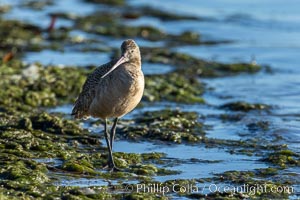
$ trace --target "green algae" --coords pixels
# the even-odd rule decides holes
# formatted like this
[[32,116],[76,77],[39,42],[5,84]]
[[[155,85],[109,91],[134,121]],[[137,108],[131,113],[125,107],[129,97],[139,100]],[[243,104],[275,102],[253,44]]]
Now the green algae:
[[134,26],[127,25],[122,22],[122,18],[127,16],[126,13],[122,14],[118,13],[106,12],[96,13],[87,16],[81,17],[75,20],[75,28],[82,30],[86,32],[117,38],[140,38],[151,41],[165,41],[170,44],[174,44],[178,45],[187,44],[192,45],[201,44],[200,36],[198,33],[190,31],[186,31],[179,34],[174,34],[168,33],[160,29],[153,26],[146,25]]
[[46,8],[48,6],[49,6],[53,5],[53,1],[51,0],[45,0],[41,1],[27,1],[25,2],[20,6],[36,10],[42,10]]
[[[170,45],[191,45],[206,44],[207,42],[202,41],[199,33],[192,31],[185,31],[181,33],[177,34],[168,33],[163,30],[153,26],[146,25],[132,26],[124,23],[124,19],[134,19],[138,18],[142,16],[149,16],[157,18],[161,20],[195,20],[200,18],[191,16],[179,15],[172,14],[164,11],[158,10],[154,8],[142,7],[137,9],[130,7],[129,8],[119,9],[119,12],[104,11],[100,13],[96,12],[86,16],[74,18],[71,20],[75,20],[75,28],[82,30],[86,32],[117,38],[140,38],[151,41],[164,41]],[[212,41],[213,43],[218,44],[218,41]]]
[[27,196],[27,198],[41,197],[41,193],[45,193],[40,190],[43,190],[42,185],[45,187],[50,181],[49,177],[46,175],[47,169],[45,165],[29,160],[19,160],[11,162],[6,161],[5,165],[1,164],[3,166],[0,171],[0,175],[1,179],[0,181],[3,189],[5,188],[6,195],[10,197],[17,197],[21,192],[23,196]]
[[198,115],[193,112],[185,112],[178,110],[166,110],[147,112],[143,113],[143,115],[135,118],[135,123],[139,125],[135,126],[127,127],[122,129],[123,137],[134,140],[146,139],[153,140],[170,141],[168,142],[180,143],[185,142],[192,143],[199,142],[205,133],[203,130],[203,124],[198,121]]
[[254,73],[259,71],[262,67],[258,65],[251,64],[245,63],[239,63],[225,64],[216,62],[212,62],[206,61],[196,57],[183,53],[175,52],[165,48],[152,48],[148,47],[146,48],[142,48],[142,54],[145,61],[152,63],[158,63],[167,64],[171,65],[175,67],[175,72],[182,75],[192,76],[211,77],[227,76],[234,75],[242,73]]
[[128,154],[128,153],[117,152],[115,153],[114,154],[114,155],[116,159],[115,158],[116,162],[115,160],[117,166],[122,168],[126,168],[131,165],[135,165],[141,163],[142,160],[141,159],[140,155],[133,153]]
[[[163,21],[170,21],[187,20],[200,20],[201,18],[195,16],[183,15],[162,10],[153,7],[145,6],[143,7],[139,7],[135,13],[133,13],[137,16],[135,17],[148,16],[156,18],[157,18]],[[132,14],[131,12],[130,14]]]
[[248,112],[252,110],[267,110],[271,107],[270,106],[263,104],[257,104],[259,103],[253,104],[245,102],[233,102],[231,103],[227,103],[219,107],[222,109],[227,109],[233,111],[239,111]]
[[[79,175],[86,177],[96,177],[108,179],[130,179],[134,178],[146,181],[152,176],[158,174],[162,175],[179,173],[177,172],[157,167],[152,163],[164,163],[160,161],[165,155],[161,153],[130,154],[120,152],[114,153],[117,166],[127,171],[109,174],[100,171],[107,161],[107,154],[106,147],[100,148],[99,142],[94,141],[95,136],[88,133],[75,124],[73,132],[64,131],[72,121],[59,118],[58,116],[37,112],[29,113],[19,119],[24,113],[20,115],[13,115],[1,112],[0,111],[2,123],[0,127],[2,131],[0,142],[0,165],[2,166],[0,173],[3,196],[8,196],[7,198],[17,197],[21,194],[25,198],[42,198],[46,196],[68,198],[87,198],[95,199],[102,197],[119,198],[119,194],[113,194],[103,191],[88,195],[78,191],[72,187],[53,186],[55,179],[51,178],[56,172],[75,177]],[[51,157],[63,161],[55,166],[36,162],[31,158],[48,158]],[[92,141],[91,143],[85,143],[81,141]],[[76,145],[71,145],[76,140]],[[82,136],[78,134],[87,134]],[[81,140],[82,137],[86,140]]]
[[[41,130],[45,132],[59,134],[78,135],[82,134],[83,132],[82,128],[76,123],[74,121],[66,120],[60,118],[56,116],[50,115],[47,113],[42,113],[31,117],[31,125],[33,129],[37,130]],[[26,120],[29,122],[26,122],[30,124],[29,120]]]
[[271,152],[265,157],[267,158],[261,159],[264,161],[269,162],[282,168],[286,168],[292,166],[300,166],[300,155],[288,149],[283,149],[285,150],[282,150]]
[[141,154],[143,160],[147,161],[149,160],[153,160],[151,161],[155,160],[158,160],[166,156],[166,154],[164,153],[154,152],[150,152],[152,153],[145,153]]
[[240,113],[235,114],[229,113],[225,113],[227,114],[222,114],[219,116],[222,121],[225,122],[229,121],[230,122],[237,122],[241,120],[242,120],[245,115],[246,114]]
[[[275,199],[279,199],[288,198],[288,196],[294,192],[293,188],[290,184],[286,183],[276,182],[258,179],[255,175],[255,172],[251,171],[227,171],[214,177],[215,182],[228,183],[228,182],[238,185],[234,188],[232,187],[233,190],[229,192],[221,192],[222,195],[229,196],[234,193],[236,196],[238,193],[242,193],[245,196],[252,198]],[[269,175],[273,175],[277,173],[275,169],[260,169],[257,174],[261,175],[261,173],[269,172],[268,176]],[[235,190],[239,187],[240,191]],[[218,196],[220,193],[216,193]],[[209,195],[216,194],[213,193]]]
[[127,37],[131,38],[138,37],[148,40],[153,41],[157,41],[162,40],[166,37],[166,33],[161,30],[151,26],[138,26],[136,27],[134,26],[116,25],[114,26],[105,27],[103,26],[93,27],[93,29],[89,30],[85,30],[85,31],[94,33],[107,36],[113,36],[119,38],[123,37]]
[[122,6],[126,4],[126,1],[124,0],[85,0],[86,2],[93,3],[105,4],[113,6]]
[[178,174],[179,172],[178,171],[170,170],[163,168],[158,167],[153,164],[158,164],[162,165],[167,164],[162,160],[165,156],[165,154],[155,152],[139,154],[131,153],[115,152],[114,155],[116,165],[127,172],[132,173],[138,175],[144,176],[165,175]]
[[[54,45],[60,46],[59,43],[64,42],[72,40],[71,39],[69,35],[69,33],[71,30],[70,28],[62,27],[61,28],[55,29],[55,31],[52,30],[48,32],[48,34],[46,38],[47,40],[52,42],[52,46],[56,46]],[[59,48],[53,48],[56,50],[60,50]],[[63,51],[63,47],[61,47],[61,51],[62,49]]]
[[279,174],[278,173],[278,169],[270,167],[266,168],[258,169],[256,170],[258,175],[263,177],[267,177],[275,175]]
[[[47,172],[47,169],[45,165],[36,163],[33,161],[27,160],[25,161],[19,161],[12,163],[5,168],[1,168],[0,176],[4,179],[12,180],[29,181],[33,182],[35,180],[36,184],[48,182],[49,178],[43,173]],[[26,180],[26,176],[27,176],[33,180]],[[31,175],[32,171],[36,171],[37,172]]]
[[269,130],[270,126],[270,123],[267,121],[260,121],[256,122],[247,124],[247,128],[251,131],[253,132],[256,131],[265,131]]
[[[8,63],[0,63],[0,73],[3,78],[0,82],[2,89],[0,93],[1,100],[0,101],[1,105],[4,105],[22,110],[30,110],[34,107],[45,106],[55,106],[65,102],[74,101],[80,90],[86,78],[87,70],[74,70],[74,68],[59,68],[52,66],[44,67],[40,65],[28,65],[21,63],[23,62],[13,60]],[[30,75],[26,74],[30,73]]]
[[141,166],[137,165],[132,167],[131,170],[132,172],[133,170],[133,173],[140,175],[148,175],[152,176],[157,174],[158,170],[154,165],[148,164],[146,165],[139,165]]
[[260,66],[256,65],[257,64],[245,63],[233,63],[231,64],[223,64],[219,66],[219,69],[222,71],[230,71],[232,73],[238,73],[243,72],[254,73],[260,70]]
[[78,159],[80,160],[73,159],[69,159],[71,160],[67,160],[62,164],[61,169],[72,172],[74,172],[82,174],[91,174],[93,175],[98,173],[94,170],[94,168],[90,162],[91,161],[89,161],[85,159]]
[[187,103],[204,103],[204,99],[200,96],[204,93],[204,86],[196,79],[192,77],[187,77],[179,75],[175,73],[171,73],[164,75],[156,75],[146,76],[145,90],[144,95],[144,100],[151,101],[161,101],[161,100],[178,102]]
[[251,134],[251,138],[249,139],[233,140],[227,139],[223,139],[206,137],[202,137],[201,143],[202,142],[205,146],[207,148],[217,148],[224,149],[225,147],[225,151],[230,153],[233,154],[240,154],[250,156],[268,157],[269,153],[275,152],[284,151],[288,149],[288,146],[285,144],[274,144],[273,141],[270,141],[263,138],[257,137],[253,138],[252,132]]
[[[123,8],[118,11],[123,13],[124,18],[129,19],[135,19],[141,17],[148,16],[153,17],[159,19],[163,21],[168,21],[189,20],[203,20],[203,18],[198,17],[190,15],[186,15],[169,12],[168,11],[159,9],[155,7],[145,6],[139,6],[138,8],[134,7],[127,6],[125,0],[84,0],[90,3],[94,3],[105,4],[111,6],[126,6],[124,7],[120,7]],[[127,11],[130,10],[130,12]]]
[[121,16],[116,13],[106,12],[102,12],[101,14],[99,13],[94,13],[90,15],[85,16],[76,18],[75,21],[75,28],[85,30],[89,30],[87,31],[93,30],[93,26],[96,24],[98,25],[98,29],[100,29],[100,27],[103,27],[103,29],[110,24],[113,24],[115,27],[117,24],[116,18],[120,17]]
[[[63,51],[66,45],[75,45],[79,43],[84,44],[89,42],[89,40],[79,40],[75,38],[69,34],[72,28],[66,27],[62,27],[51,30],[41,28],[35,25],[15,20],[8,20],[0,18],[0,37],[1,35],[0,44],[1,47],[0,52],[0,57],[2,57],[2,61],[10,53],[12,57],[16,57],[18,58],[23,55],[24,52],[33,51],[41,51],[47,49],[58,50]],[[93,40],[94,43],[98,43],[99,41]],[[41,2],[32,2],[38,4]]]
[[3,54],[3,51],[10,51],[14,48],[20,50],[35,50],[37,46],[38,46],[42,45],[43,39],[41,35],[41,29],[38,27],[33,25],[27,24],[14,20],[4,20],[0,18],[0,42],[1,46],[0,55]]
[[180,35],[176,35],[172,37],[171,42],[168,43],[175,44],[173,43],[177,44],[175,43],[179,44],[182,43],[192,45],[197,45],[201,44],[201,40],[199,39],[201,39],[200,34],[199,34],[196,32],[188,31],[184,31],[186,32],[182,32]]
[[251,171],[227,171],[219,175],[219,180],[226,181],[230,180],[231,182],[238,183],[245,183],[245,181],[250,179],[254,177],[255,175],[255,173]]
[[[19,119],[19,116],[12,116],[9,114],[0,113],[2,120],[4,117],[3,123],[0,127],[2,131],[1,135],[0,144],[3,144],[0,149],[2,156],[9,155],[15,155],[26,158],[43,157],[55,157],[66,158],[75,153],[69,145],[68,143],[75,139],[79,142],[84,141],[84,144],[87,145],[86,141],[92,141],[88,145],[99,145],[99,143],[93,142],[94,136],[90,135],[88,140],[85,138],[77,138],[69,139],[69,137],[79,134],[87,134],[87,131],[82,130],[78,125],[73,125],[74,122],[62,119],[59,119],[55,116],[51,116],[48,114],[43,113],[39,114],[32,114],[32,117],[30,116]],[[74,126],[70,132],[70,125]],[[65,136],[59,136],[59,134],[63,134]],[[35,121],[37,119],[42,119],[43,121],[39,120]]]
[[[87,32],[107,36],[118,38],[140,38],[151,41],[165,41],[171,44],[191,44],[195,45],[197,44],[201,44],[200,35],[194,32],[184,32],[180,34],[176,35],[167,33],[155,27],[146,25],[142,26],[130,26],[116,23],[113,19],[108,16],[108,20],[112,20],[112,22],[109,26],[102,23],[101,25],[94,25],[91,23],[95,20],[85,22],[77,23],[77,28],[80,28]],[[100,21],[97,18],[96,21]],[[107,23],[107,21],[104,22]],[[86,20],[88,19],[83,19]]]

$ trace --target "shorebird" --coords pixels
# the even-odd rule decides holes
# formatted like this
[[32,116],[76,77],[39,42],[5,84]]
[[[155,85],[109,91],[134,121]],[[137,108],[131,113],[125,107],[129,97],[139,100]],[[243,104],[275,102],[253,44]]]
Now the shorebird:
[[[88,76],[76,101],[72,110],[72,114],[78,119],[89,117],[100,118],[104,120],[104,134],[107,145],[108,153],[108,166],[113,172],[118,170],[114,162],[112,151],[114,138],[116,130],[116,126],[119,119],[121,117],[133,110],[141,100],[144,89],[144,76],[141,67],[141,57],[139,48],[135,41],[131,39],[128,39],[123,42],[121,46],[121,57],[104,64],[97,68]],[[106,120],[110,118],[115,118],[109,134]]]

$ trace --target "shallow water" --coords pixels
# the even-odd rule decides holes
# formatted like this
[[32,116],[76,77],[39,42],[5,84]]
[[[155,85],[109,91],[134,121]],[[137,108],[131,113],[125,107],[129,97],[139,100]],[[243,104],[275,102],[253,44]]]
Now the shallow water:
[[80,52],[67,52],[67,53],[56,51],[48,50],[44,50],[40,52],[36,52],[28,53],[27,56],[26,62],[32,63],[33,62],[39,61],[41,63],[45,65],[51,65],[58,64],[58,63],[62,65],[72,66],[76,65],[77,66],[82,66],[91,65],[95,64],[95,60],[101,61],[102,60],[109,60],[109,55],[105,53],[90,52],[89,54],[85,54]]
[[[299,104],[300,100],[300,70],[299,66],[300,60],[298,53],[300,49],[300,15],[295,7],[300,6],[300,2],[292,1],[243,1],[243,2],[219,0],[202,2],[189,0],[183,5],[176,7],[172,1],[152,1],[153,5],[171,11],[175,10],[179,12],[202,16],[207,16],[215,18],[216,20],[204,22],[183,22],[183,28],[191,28],[200,32],[208,38],[219,38],[233,40],[235,43],[227,44],[222,44],[214,46],[189,46],[177,48],[178,51],[188,53],[192,55],[216,61],[229,62],[239,61],[248,62],[254,60],[258,63],[271,66],[273,73],[264,72],[253,75],[246,75],[231,77],[208,79],[203,81],[215,89],[208,93],[206,97],[222,98],[219,102],[206,100],[214,105],[219,105],[229,101],[243,100],[249,102],[253,102],[264,103],[274,105],[271,115],[263,116],[266,121],[269,118],[274,123],[273,132],[281,132],[282,136],[299,152],[300,137],[299,116],[300,108]],[[171,31],[180,30],[180,23],[166,23],[165,28]],[[140,4],[150,4],[146,1],[134,1]],[[250,5],[254,9],[248,9]],[[227,97],[225,100],[221,97]]]
[[[193,30],[203,34],[204,40],[214,39],[221,40],[231,40],[235,42],[228,44],[221,44],[213,46],[185,46],[174,49],[180,52],[184,52],[204,59],[226,62],[234,62],[238,61],[247,62],[254,61],[271,67],[272,73],[265,71],[252,75],[242,75],[231,77],[208,79],[201,80],[215,90],[207,92],[204,96],[210,106],[184,105],[165,102],[150,105],[141,109],[136,110],[124,119],[130,119],[133,115],[146,110],[158,110],[164,107],[179,107],[183,110],[194,111],[205,117],[205,124],[212,125],[212,129],[207,131],[208,137],[224,139],[231,139],[238,140],[250,134],[244,125],[253,122],[262,120],[271,122],[271,128],[266,135],[253,135],[257,137],[267,137],[275,134],[283,137],[283,142],[288,144],[295,151],[300,152],[300,127],[299,122],[300,104],[300,69],[299,65],[300,61],[300,15],[299,10],[300,2],[293,0],[282,1],[276,0],[246,0],[242,1],[226,0],[201,1],[193,0],[186,0],[184,4],[180,1],[167,0],[163,1],[157,0],[150,1],[142,0],[131,0],[131,5],[149,5],[165,9],[174,12],[186,13],[212,19],[201,22],[190,21],[174,22],[163,22],[146,16],[130,24],[152,24],[170,33],[179,33],[185,30]],[[154,178],[161,181],[179,178],[210,177],[215,173],[219,173],[231,170],[249,170],[268,167],[267,165],[258,161],[259,157],[242,155],[230,154],[221,149],[213,148],[208,149],[201,146],[173,145],[160,145],[147,142],[136,143],[120,140],[116,140],[115,151],[141,153],[155,151],[167,153],[167,158],[185,160],[192,158],[221,162],[201,163],[184,162],[178,165],[168,167],[172,169],[182,171],[181,174],[157,177]],[[49,25],[49,18],[48,14],[52,12],[70,12],[80,15],[88,14],[103,7],[72,0],[66,1],[55,1],[55,5],[48,7],[46,11],[35,11],[14,7],[12,12],[6,14],[6,18],[16,18],[31,22],[45,28]],[[38,53],[34,52],[26,55],[25,61],[30,62],[38,61],[44,64],[83,65],[97,65],[109,61],[109,54],[94,52],[75,52],[67,49],[63,52],[45,50]],[[237,123],[223,122],[214,116],[228,112],[217,108],[221,104],[239,100],[258,103],[265,103],[274,106],[270,113],[260,113],[252,112],[248,113],[242,122]],[[89,186],[94,185],[107,185],[107,182],[101,180],[81,179],[74,180],[62,180],[61,185]],[[172,67],[153,64],[144,64],[145,74],[168,73]],[[69,114],[72,106],[67,105],[49,110],[53,112],[62,112]],[[149,46],[161,46],[160,42],[137,41],[142,45]],[[108,42],[109,46],[118,47],[121,39]],[[70,21],[59,21],[57,26],[70,26]],[[299,168],[290,168],[288,172],[293,172],[299,175]],[[91,127],[92,131],[101,131],[102,127]],[[0,3],[12,4],[7,0],[0,0]],[[73,35],[81,35],[81,32],[74,32]],[[16,5],[22,1],[15,1]]]

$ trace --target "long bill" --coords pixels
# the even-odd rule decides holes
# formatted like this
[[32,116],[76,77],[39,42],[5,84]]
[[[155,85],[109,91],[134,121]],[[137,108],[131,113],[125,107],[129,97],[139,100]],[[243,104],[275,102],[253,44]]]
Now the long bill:
[[109,74],[119,66],[128,60],[123,56],[121,56],[117,61],[111,68],[108,72],[107,72],[100,78],[103,78],[107,76]]

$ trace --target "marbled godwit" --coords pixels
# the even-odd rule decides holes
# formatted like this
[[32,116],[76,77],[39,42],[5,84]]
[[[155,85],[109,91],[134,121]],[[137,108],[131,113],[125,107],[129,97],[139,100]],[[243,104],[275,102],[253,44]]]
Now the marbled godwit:
[[[108,166],[113,171],[117,169],[114,162],[112,151],[113,143],[118,119],[134,109],[140,101],[142,97],[144,88],[144,76],[141,67],[141,57],[139,48],[133,40],[126,40],[122,43],[121,48],[122,56],[118,59],[113,60],[99,67],[92,73],[88,77],[75,103],[72,113],[76,118],[81,118],[90,116],[103,119],[105,121],[104,126],[104,132],[108,150],[109,151],[108,160]],[[115,118],[113,125],[109,134],[107,130],[107,118]]]

